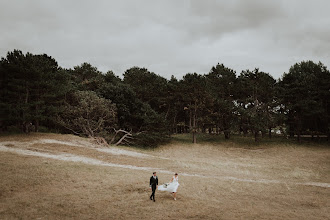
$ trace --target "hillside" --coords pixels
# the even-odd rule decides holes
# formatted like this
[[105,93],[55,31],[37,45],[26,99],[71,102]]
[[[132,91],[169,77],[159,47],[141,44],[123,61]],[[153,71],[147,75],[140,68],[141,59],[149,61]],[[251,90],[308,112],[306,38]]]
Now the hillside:
[[[322,146],[312,147],[305,145],[299,147],[287,144],[275,144],[253,148],[248,148],[233,142],[206,144],[190,144],[177,141],[153,150],[146,150],[124,147],[104,147],[94,144],[91,140],[71,135],[45,134],[33,134],[29,135],[0,136],[0,219],[148,219],[151,215],[158,219],[329,219],[330,175],[330,149]],[[156,192],[156,203],[149,201],[148,180],[153,171],[157,171],[161,183],[169,182],[174,172],[178,172],[180,185],[178,193],[178,200],[174,201],[168,193]]]

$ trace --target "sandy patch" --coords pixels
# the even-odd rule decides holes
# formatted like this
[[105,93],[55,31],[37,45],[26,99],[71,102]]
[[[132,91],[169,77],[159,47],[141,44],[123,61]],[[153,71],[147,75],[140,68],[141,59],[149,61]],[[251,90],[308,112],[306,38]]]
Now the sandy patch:
[[[79,162],[91,165],[95,165],[112,167],[128,169],[134,170],[138,170],[151,172],[155,170],[160,173],[169,174],[173,174],[175,171],[164,170],[160,168],[148,167],[139,167],[132,165],[124,165],[111,163],[87,157],[80,156],[72,154],[51,154],[47,153],[21,149],[13,148],[0,145],[0,151],[16,153],[23,155],[42,157],[47,158],[65,161],[75,162]],[[277,180],[257,179],[246,179],[227,176],[222,177],[216,176],[210,176],[198,174],[180,173],[180,175],[184,176],[206,178],[214,178],[224,180],[243,182],[255,183],[272,184],[296,184],[301,185],[323,187],[330,188],[330,184],[326,183],[312,182],[303,183],[285,182]]]
[[34,141],[28,142],[10,141],[6,141],[0,142],[0,144],[4,145],[5,146],[12,146],[27,147],[31,146],[35,144],[56,144],[70,146],[94,149],[100,152],[102,152],[114,155],[121,155],[126,156],[143,158],[150,157],[154,157],[154,156],[136,152],[122,149],[110,146],[106,148],[101,146],[90,143],[86,141],[82,143],[81,141],[61,141],[53,139],[40,139]]

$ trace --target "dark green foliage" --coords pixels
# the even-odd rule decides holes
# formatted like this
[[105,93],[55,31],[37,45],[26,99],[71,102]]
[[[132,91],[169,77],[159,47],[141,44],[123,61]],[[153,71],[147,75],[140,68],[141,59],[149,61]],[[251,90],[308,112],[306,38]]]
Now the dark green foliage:
[[111,101],[100,97],[93,91],[76,91],[73,93],[68,95],[67,101],[63,107],[63,111],[58,115],[58,123],[70,131],[76,134],[91,137],[104,137],[112,131],[116,126],[116,108],[115,104],[112,104]]
[[135,138],[134,143],[139,146],[152,148],[164,143],[165,143],[169,140],[170,134],[168,128],[167,123],[162,116],[158,114],[154,111],[147,105],[145,105],[142,109],[145,114],[139,116],[142,123],[140,128],[138,132],[136,132],[134,138]]
[[256,142],[258,139],[259,132],[265,133],[267,129],[271,130],[274,125],[273,119],[274,117],[276,107],[275,94],[275,89],[276,81],[267,73],[262,72],[257,69],[253,71],[247,70],[242,72],[238,78],[237,83],[237,95],[238,113],[240,117],[240,129],[246,134],[249,129],[254,135]]
[[[173,133],[192,133],[193,143],[197,142],[197,136],[205,140],[216,140],[220,138],[211,138],[210,134],[224,134],[225,140],[243,131],[244,136],[251,134],[258,140],[266,134],[270,137],[275,128],[291,136],[305,134],[315,136],[327,134],[329,139],[330,121],[330,73],[322,63],[315,64],[311,61],[296,63],[278,82],[268,74],[257,69],[242,71],[237,78],[235,71],[221,64],[212,67],[208,74],[187,73],[180,81],[173,76],[168,80],[144,68],[133,67],[125,71],[123,80],[110,71],[104,74],[88,63],[84,63],[71,69],[62,69],[53,58],[45,54],[40,55],[24,54],[20,50],[15,50],[0,60],[0,131],[14,131],[18,129],[25,132],[34,131],[48,131],[69,132],[94,137],[102,137],[114,144],[125,144],[143,147],[154,147],[167,142]],[[120,141],[127,136],[128,140]]]
[[145,148],[154,148],[160,145],[168,143],[170,141],[170,137],[169,134],[156,132],[146,132],[144,133],[139,133],[136,135],[135,136],[136,139],[135,144],[140,147]]
[[167,117],[170,105],[167,101],[167,80],[151,72],[144,68],[133,67],[125,72],[124,75],[123,83],[117,81],[107,86],[108,91],[107,94],[114,97],[112,99],[121,104],[118,108],[120,121],[124,127],[129,127],[135,134],[134,139],[135,137],[134,143],[140,146],[154,147],[165,142],[169,137],[169,127],[168,122],[164,119]]
[[229,139],[231,133],[235,127],[235,119],[238,115],[235,115],[236,109],[235,102],[234,104],[235,99],[236,87],[235,89],[236,81],[236,75],[235,71],[226,67],[222,64],[218,64],[217,66],[213,67],[208,75],[206,75],[207,81],[207,87],[208,91],[211,95],[212,99],[212,110],[211,114],[212,122],[217,128],[223,131],[226,139]]
[[104,77],[101,72],[97,70],[97,68],[88,63],[84,63],[79,66],[75,66],[73,70],[69,70],[71,78],[72,83],[76,90],[87,90],[92,91],[99,92],[100,88],[100,87],[104,82]]
[[47,126],[53,119],[53,117],[56,113],[63,97],[68,89],[68,79],[66,73],[61,70],[54,59],[46,55],[33,55],[29,53],[25,55],[20,51],[16,50],[8,53],[6,58],[2,58],[1,63],[1,126],[4,131],[8,125],[15,125],[19,127],[25,132],[30,131],[29,127],[33,127],[33,130],[38,131],[39,125],[41,123]]
[[183,95],[184,110],[189,119],[189,130],[193,136],[193,143],[197,143],[196,133],[198,132],[198,128],[202,125],[204,121],[207,121],[210,112],[210,108],[212,104],[212,101],[210,95],[207,91],[206,84],[207,82],[205,76],[194,73],[193,74],[187,73],[183,78],[181,82],[181,92]]
[[315,64],[311,61],[307,61],[296,64],[290,68],[289,73],[285,73],[279,83],[281,92],[280,94],[281,102],[284,106],[286,117],[287,115],[286,122],[291,137],[296,133],[298,136],[298,140],[300,140],[300,135],[307,132],[313,135],[316,134],[329,134],[329,114],[330,86],[330,73],[322,63]]
[[99,91],[101,96],[111,100],[117,105],[118,121],[118,126],[126,130],[131,130],[138,131],[143,124],[143,120],[141,115],[144,115],[146,107],[143,106],[146,105],[150,108],[151,107],[145,104],[137,97],[135,93],[129,85],[125,84],[121,81],[120,81],[115,78],[110,78],[109,74],[106,74],[107,79]]
[[129,69],[124,73],[124,77],[123,82],[131,87],[135,93],[137,97],[142,101],[150,105],[152,109],[153,109],[159,113],[163,113],[167,110],[166,106],[167,84],[167,80],[164,78],[151,72],[144,68],[133,67]]
[[186,113],[187,105],[184,100],[185,100],[185,94],[184,90],[183,83],[182,81],[178,81],[174,76],[172,76],[167,85],[167,95],[166,102],[167,110],[165,116],[166,121],[169,123],[171,133],[181,133],[186,132],[187,125],[186,127],[186,125],[189,120]]

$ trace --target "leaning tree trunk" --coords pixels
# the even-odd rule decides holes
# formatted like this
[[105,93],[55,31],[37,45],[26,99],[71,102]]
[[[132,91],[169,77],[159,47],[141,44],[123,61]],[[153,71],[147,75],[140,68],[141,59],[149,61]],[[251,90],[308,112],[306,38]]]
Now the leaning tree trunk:
[[[113,142],[115,147],[116,146],[122,144],[124,142],[128,143],[129,145],[130,143],[131,142],[127,140],[132,139],[133,139],[133,137],[132,132],[124,131],[126,130],[120,129],[119,130],[113,129],[115,130],[115,134],[110,141],[109,145],[110,144],[113,144]],[[114,143],[116,136],[121,133],[121,134],[125,134],[115,143]]]

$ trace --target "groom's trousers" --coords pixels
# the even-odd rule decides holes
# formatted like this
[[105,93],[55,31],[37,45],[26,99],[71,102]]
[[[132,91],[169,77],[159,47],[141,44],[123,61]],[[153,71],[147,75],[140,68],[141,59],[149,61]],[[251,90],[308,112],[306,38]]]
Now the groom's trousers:
[[151,188],[152,186],[152,193],[150,197],[151,199],[155,200],[155,193],[157,184],[156,186],[156,184],[152,184]]

